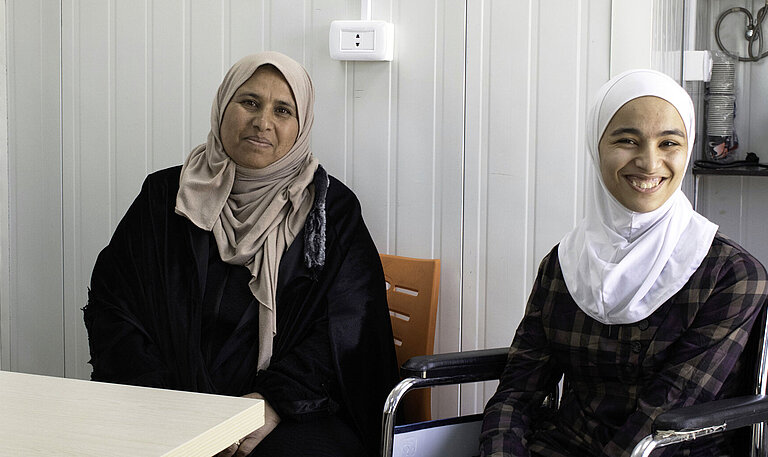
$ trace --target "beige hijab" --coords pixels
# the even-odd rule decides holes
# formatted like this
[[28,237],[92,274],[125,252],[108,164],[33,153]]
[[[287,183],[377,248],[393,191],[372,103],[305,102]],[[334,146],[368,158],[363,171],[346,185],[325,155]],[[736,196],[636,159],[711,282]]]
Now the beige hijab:
[[[269,366],[276,330],[276,311],[275,306],[279,264],[282,256],[303,226],[314,200],[313,176],[319,164],[310,151],[309,140],[313,119],[314,91],[310,77],[301,65],[283,54],[272,52],[265,52],[245,57],[234,64],[222,81],[213,104],[211,114],[211,129],[206,143],[195,148],[188,157],[182,169],[175,211],[202,229],[213,232],[222,261],[232,264],[245,266],[251,271],[250,289],[259,304],[259,343],[258,370]],[[227,105],[238,88],[251,77],[257,68],[266,64],[272,64],[283,74],[293,93],[297,108],[299,132],[295,143],[286,155],[263,169],[251,169],[239,166],[224,152],[220,135],[220,125]]]

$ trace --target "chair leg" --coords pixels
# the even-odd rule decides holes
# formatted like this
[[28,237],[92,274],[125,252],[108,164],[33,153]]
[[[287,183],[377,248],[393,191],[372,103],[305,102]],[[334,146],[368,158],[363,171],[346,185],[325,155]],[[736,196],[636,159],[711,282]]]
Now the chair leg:
[[399,382],[390,393],[385,402],[382,421],[382,457],[391,457],[393,453],[394,437],[394,431],[397,408],[404,395],[418,382],[418,378],[406,378]]
[[768,453],[766,449],[765,434],[765,428],[767,423],[763,422],[752,425],[752,442],[750,448],[750,457],[764,457],[768,456]]

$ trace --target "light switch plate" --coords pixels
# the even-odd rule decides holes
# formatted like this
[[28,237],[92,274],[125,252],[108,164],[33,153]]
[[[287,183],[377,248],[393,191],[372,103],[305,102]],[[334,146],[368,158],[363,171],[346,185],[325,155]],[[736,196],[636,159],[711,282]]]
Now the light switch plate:
[[382,21],[347,20],[331,21],[329,36],[330,57],[336,60],[361,61],[393,61],[394,49],[394,24]]

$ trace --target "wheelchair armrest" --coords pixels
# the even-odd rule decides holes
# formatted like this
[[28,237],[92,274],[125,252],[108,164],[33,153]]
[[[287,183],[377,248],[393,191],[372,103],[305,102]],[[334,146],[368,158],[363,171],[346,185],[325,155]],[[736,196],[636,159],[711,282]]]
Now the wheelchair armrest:
[[420,356],[410,358],[401,366],[401,375],[404,379],[391,391],[385,403],[382,421],[382,455],[388,457],[392,456],[394,439],[394,429],[396,412],[401,399],[410,389],[434,386],[499,379],[506,364],[508,348],[497,348],[480,350]]
[[435,379],[452,379],[457,383],[490,380],[499,378],[506,364],[508,348],[487,349],[412,357],[401,366],[401,377],[406,378]]
[[681,430],[695,430],[723,425],[730,430],[762,422],[768,420],[768,396],[760,395],[751,395],[708,402],[666,412],[657,417],[653,426],[654,431]]

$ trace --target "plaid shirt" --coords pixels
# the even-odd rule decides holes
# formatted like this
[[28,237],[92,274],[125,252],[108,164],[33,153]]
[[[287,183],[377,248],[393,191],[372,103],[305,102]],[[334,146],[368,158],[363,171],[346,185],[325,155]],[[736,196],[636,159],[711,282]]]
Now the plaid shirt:
[[[768,295],[768,282],[765,269],[757,260],[732,241],[718,233],[706,257],[685,286],[645,320],[628,325],[605,325],[587,316],[573,301],[565,285],[555,248],[543,259],[522,321],[515,335],[498,389],[486,406],[481,436],[481,456],[541,456],[551,457],[597,456],[608,457],[628,456],[636,443],[649,434],[654,418],[664,411],[734,395],[739,390],[742,371],[747,376],[752,374],[739,361],[751,328]],[[716,436],[677,455],[721,455],[728,450],[726,438]],[[559,411],[545,412],[540,406],[545,395],[564,373],[567,381]],[[662,455],[673,455],[683,448],[667,448]]]

